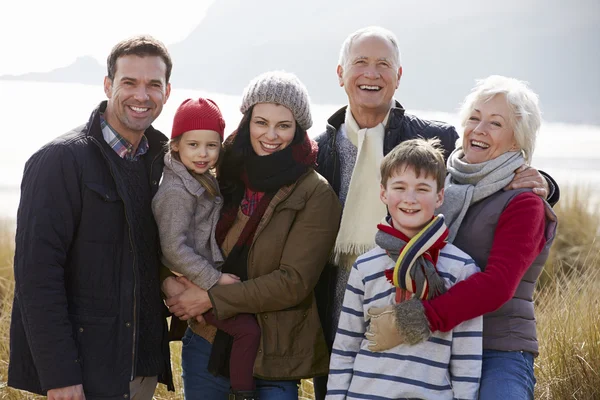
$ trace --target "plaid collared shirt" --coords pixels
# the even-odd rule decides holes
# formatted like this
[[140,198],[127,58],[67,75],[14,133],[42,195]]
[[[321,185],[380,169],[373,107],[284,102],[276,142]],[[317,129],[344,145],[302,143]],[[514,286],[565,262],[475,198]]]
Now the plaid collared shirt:
[[143,135],[135,153],[133,155],[133,145],[115,131],[106,121],[102,115],[101,118],[101,127],[104,139],[109,146],[122,158],[128,161],[135,161],[138,159],[148,151],[149,147],[148,141],[145,135]]
[[264,195],[264,192],[255,192],[248,188],[246,188],[245,192],[244,197],[241,202],[240,207],[243,214],[247,216],[251,216],[255,210],[258,204]]

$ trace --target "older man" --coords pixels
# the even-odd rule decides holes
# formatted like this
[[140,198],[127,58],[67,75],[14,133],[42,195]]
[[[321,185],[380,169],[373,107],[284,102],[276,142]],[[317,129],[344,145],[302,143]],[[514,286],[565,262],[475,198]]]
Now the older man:
[[[326,131],[316,139],[319,145],[318,164],[317,171],[328,180],[338,195],[344,207],[344,211],[333,254],[333,263],[327,266],[322,275],[316,291],[322,325],[329,345],[333,343],[350,268],[358,256],[375,246],[376,225],[387,213],[379,198],[379,168],[382,158],[402,141],[419,137],[428,138],[436,137],[441,140],[446,159],[454,149],[458,134],[452,125],[436,121],[427,121],[406,113],[401,104],[392,98],[399,85],[402,72],[400,53],[395,35],[388,30],[378,27],[368,27],[352,33],[342,45],[337,72],[340,86],[344,87],[348,97],[348,104],[329,117]],[[557,202],[559,193],[555,183],[548,177],[548,182],[533,168],[521,168],[511,184],[512,188],[531,187],[538,195],[545,196],[552,191],[551,202]],[[314,379],[316,399],[325,399],[327,377]]]
[[160,114],[170,94],[171,59],[164,45],[152,37],[140,36],[117,43],[108,58],[104,89],[107,98],[88,117],[85,124],[55,139],[34,154],[25,165],[17,224],[15,262],[15,296],[10,331],[10,358],[8,384],[13,387],[48,396],[49,400],[116,399],[152,399],[158,380],[173,389],[166,329],[166,310],[161,298],[159,282],[159,249],[158,234],[150,204],[162,175],[165,136],[150,125]]

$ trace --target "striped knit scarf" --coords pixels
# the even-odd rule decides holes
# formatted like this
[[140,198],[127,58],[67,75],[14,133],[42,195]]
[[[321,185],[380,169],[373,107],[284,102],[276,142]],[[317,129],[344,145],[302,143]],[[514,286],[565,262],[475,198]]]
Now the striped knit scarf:
[[378,246],[385,250],[390,258],[395,261],[395,268],[384,271],[386,278],[397,288],[396,295],[397,303],[410,298],[413,294],[420,299],[430,299],[439,295],[446,291],[444,280],[438,275],[436,266],[440,250],[445,246],[449,231],[444,222],[444,218],[441,214],[431,219],[433,220],[411,239],[393,227],[388,219],[379,224],[375,240]]

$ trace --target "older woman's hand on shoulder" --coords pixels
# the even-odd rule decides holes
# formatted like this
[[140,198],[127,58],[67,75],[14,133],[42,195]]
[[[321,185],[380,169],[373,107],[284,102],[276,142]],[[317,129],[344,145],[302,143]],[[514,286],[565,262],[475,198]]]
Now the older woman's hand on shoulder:
[[365,336],[369,341],[368,350],[380,352],[387,350],[402,344],[414,345],[428,339],[431,335],[431,331],[425,313],[424,308],[420,300],[415,298],[404,302],[384,307],[373,307],[368,310],[368,315],[370,319],[370,323]]
[[511,182],[503,190],[509,190],[525,188],[531,188],[534,193],[544,199],[547,199],[551,194],[549,181],[537,169],[528,165],[523,165],[515,171],[515,176]]

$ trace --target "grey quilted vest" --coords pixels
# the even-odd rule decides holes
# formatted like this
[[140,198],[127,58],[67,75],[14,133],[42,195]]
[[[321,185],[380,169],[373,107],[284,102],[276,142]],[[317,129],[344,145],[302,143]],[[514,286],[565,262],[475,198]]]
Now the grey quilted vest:
[[[536,281],[541,273],[555,235],[556,227],[556,217],[550,206],[546,204],[547,219],[545,232],[546,238],[546,245],[527,271],[520,282],[512,299],[496,310],[483,316],[483,348],[504,351],[526,351],[538,355],[538,345],[534,312],[533,295]],[[500,216],[511,200],[519,194],[528,191],[526,188],[521,190],[500,191],[470,207],[465,216],[453,244],[470,255],[481,269],[485,270],[492,245],[497,224]]]

